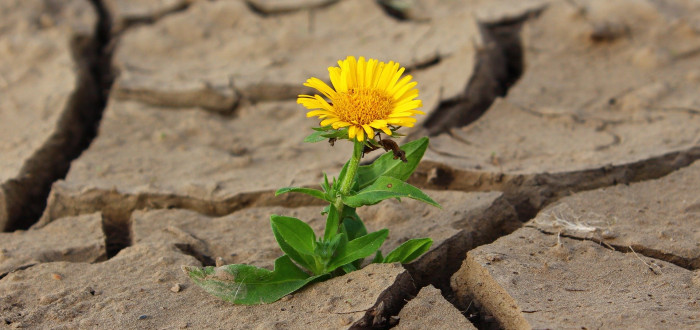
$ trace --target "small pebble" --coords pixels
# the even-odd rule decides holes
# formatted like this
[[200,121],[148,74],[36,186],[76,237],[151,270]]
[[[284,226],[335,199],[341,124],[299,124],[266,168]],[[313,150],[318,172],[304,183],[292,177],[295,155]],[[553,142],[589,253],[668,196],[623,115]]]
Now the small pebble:
[[174,284],[170,289],[171,291],[176,293],[180,291],[181,291],[181,285],[178,283]]
[[138,318],[138,320],[143,320],[148,318],[148,315],[140,315]]
[[53,279],[58,280],[62,280],[62,276],[61,275],[57,273],[54,273],[51,275]]

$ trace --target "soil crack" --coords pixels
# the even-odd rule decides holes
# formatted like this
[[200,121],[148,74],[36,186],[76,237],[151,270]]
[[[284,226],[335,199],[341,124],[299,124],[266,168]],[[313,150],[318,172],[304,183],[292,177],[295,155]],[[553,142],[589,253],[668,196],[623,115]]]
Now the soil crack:
[[[644,256],[652,259],[664,261],[675,265],[690,271],[694,271],[698,267],[693,267],[692,260],[669,253],[667,253],[640,245],[627,245],[611,244],[607,242],[602,238],[594,236],[586,237],[580,237],[578,236],[544,230],[535,226],[528,225],[525,227],[536,229],[542,233],[550,236],[555,235],[580,241],[590,241],[600,245],[602,245],[614,251],[628,254],[630,253],[636,255],[640,254]],[[658,269],[654,267],[653,264],[646,264],[652,272],[657,273]]]
[[532,218],[543,208],[561,198],[573,193],[601,188],[623,183],[629,183],[657,179],[689,165],[700,158],[700,145],[685,150],[670,152],[662,155],[628,163],[574,171],[554,173],[512,174],[480,171],[479,169],[469,170],[456,169],[442,163],[430,161],[422,161],[408,183],[423,189],[474,191],[500,191],[504,192],[509,202],[514,205],[520,218],[524,222]]
[[1,280],[9,274],[13,272],[24,270],[28,269],[38,264],[39,263],[31,263],[29,264],[23,265],[16,267],[10,271],[2,273],[0,273],[0,280]]
[[215,260],[210,256],[205,254],[197,249],[193,246],[189,244],[181,243],[176,243],[175,246],[177,248],[183,253],[191,256],[198,260],[204,266],[215,266],[216,264]]
[[431,113],[423,125],[431,137],[444,132],[449,132],[450,128],[466,126],[480,118],[490,107],[497,97],[505,96],[511,86],[515,84],[522,74],[524,69],[524,62],[523,47],[520,35],[520,31],[524,23],[539,12],[533,12],[512,20],[481,24],[481,31],[487,46],[478,50],[475,70],[468,84],[465,92],[456,98],[443,100],[435,111]]
[[336,3],[340,0],[327,0],[315,1],[315,3],[305,4],[307,5],[291,4],[286,5],[284,4],[275,4],[273,2],[269,4],[265,1],[259,2],[252,0],[246,0],[245,3],[252,12],[262,17],[268,17],[289,14],[301,11],[311,11],[317,9],[323,9]]
[[[183,1],[181,2],[175,2],[172,7],[164,9],[163,11],[154,13],[150,15],[126,17],[122,17],[118,20],[113,20],[109,30],[109,33],[116,36],[137,25],[152,25],[164,17],[181,12],[186,11],[191,5],[193,1]],[[104,2],[110,0],[90,0],[97,3],[98,3],[107,14],[108,12],[110,16],[115,17],[118,9],[114,8],[107,8],[110,6]]]
[[99,122],[107,100],[107,96],[112,80],[110,61],[111,54],[107,49],[110,39],[109,35],[110,19],[99,2],[93,1],[92,3],[98,15],[94,36],[74,35],[71,41],[71,53],[77,69],[78,81],[62,116],[59,120],[57,130],[39,150],[25,163],[17,180],[10,181],[2,187],[7,201],[7,224],[3,230],[10,231],[28,228],[38,220],[47,205],[47,198],[50,194],[52,183],[65,177],[72,161],[78,157],[90,144],[96,135]]
[[185,209],[209,216],[225,216],[245,208],[269,206],[297,207],[317,205],[323,205],[318,199],[302,194],[286,194],[282,196],[274,196],[274,191],[266,191],[238,194],[227,199],[215,201],[182,196],[159,194],[134,194],[122,193],[112,190],[102,190],[96,189],[82,192],[77,195],[73,195],[60,191],[59,186],[55,186],[49,198],[49,205],[41,219],[34,227],[41,227],[55,220],[63,217],[102,212],[103,216],[103,229],[105,234],[108,258],[115,256],[118,252],[132,244],[131,233],[131,216],[134,211],[147,209],[151,210],[164,209]]

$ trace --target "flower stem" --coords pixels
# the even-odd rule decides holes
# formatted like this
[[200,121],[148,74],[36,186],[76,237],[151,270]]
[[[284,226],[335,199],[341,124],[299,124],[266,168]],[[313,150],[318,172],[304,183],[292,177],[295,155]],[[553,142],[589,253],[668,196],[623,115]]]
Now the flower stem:
[[349,162],[345,177],[344,177],[340,187],[340,193],[343,197],[349,193],[355,178],[361,157],[364,146],[362,142],[355,140],[354,143],[354,147],[352,157]]
[[334,205],[336,208],[340,217],[339,222],[339,230],[342,225],[343,218],[342,217],[344,205],[341,198],[349,194],[355,179],[364,147],[363,142],[358,141],[354,139],[354,147],[352,156],[348,163],[345,175],[340,183],[339,195],[336,198]]

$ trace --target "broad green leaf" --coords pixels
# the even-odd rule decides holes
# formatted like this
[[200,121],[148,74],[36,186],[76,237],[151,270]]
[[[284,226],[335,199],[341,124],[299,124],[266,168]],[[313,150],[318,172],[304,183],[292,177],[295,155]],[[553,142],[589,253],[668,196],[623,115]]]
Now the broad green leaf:
[[340,215],[338,214],[338,210],[331,203],[328,211],[328,215],[326,219],[326,230],[323,234],[323,240],[330,241],[338,232],[338,225],[340,222]]
[[307,284],[323,275],[310,276],[296,266],[286,254],[276,260],[273,271],[248,265],[236,264],[217,267],[208,266],[204,268],[183,266],[183,271],[199,286],[209,293],[227,301],[237,304],[250,305],[266,303],[271,303],[301,288]]
[[433,200],[419,189],[399,179],[385,176],[381,176],[371,185],[365,188],[354,195],[346,196],[343,199],[343,203],[351,207],[359,207],[365,205],[373,205],[385,199],[393,198],[406,197],[422,201],[440,208],[438,203]]
[[403,181],[407,180],[415,170],[423,156],[429,144],[429,139],[426,137],[410,142],[400,147],[406,154],[407,163],[404,163],[397,159],[393,159],[393,152],[387,152],[375,160],[372,164],[358,167],[357,180],[359,184],[359,189],[363,189],[368,186],[374,183],[376,179],[382,176],[387,176],[399,179]]
[[314,251],[314,244],[316,240],[315,234],[310,226],[303,221],[296,218],[276,215],[271,215],[271,221],[272,227],[277,229],[283,239],[297,251],[301,253],[313,255]]
[[384,258],[382,262],[385,263],[399,262],[403,264],[409,263],[428,251],[431,246],[433,242],[431,238],[422,238],[418,239],[412,239],[405,242],[391,252]]
[[[275,222],[279,223],[283,223],[285,219],[293,219],[303,223],[302,221],[294,218],[272,215],[271,218],[271,225],[273,233],[282,251],[286,253],[289,257],[300,265],[316,274],[320,271],[316,265],[315,259],[313,256],[315,238],[311,229],[311,244],[307,243],[308,239],[308,233],[309,228],[306,230],[301,230],[307,234],[304,234],[306,237],[300,240],[305,241],[299,245],[303,245],[302,249],[308,250],[310,248],[311,253],[307,252],[299,252],[296,247],[289,243],[277,226],[276,227]],[[287,230],[287,235],[291,234]],[[307,227],[309,226],[304,223]]]
[[350,263],[356,260],[364,258],[376,252],[388,236],[388,229],[383,229],[376,232],[371,233],[353,240],[344,245],[340,245],[336,251],[336,255],[327,266],[327,270],[331,271],[346,264]]
[[290,192],[294,192],[303,193],[320,199],[326,201],[328,201],[326,194],[322,191],[314,189],[309,188],[295,187],[286,187],[278,189],[275,193],[275,196]]

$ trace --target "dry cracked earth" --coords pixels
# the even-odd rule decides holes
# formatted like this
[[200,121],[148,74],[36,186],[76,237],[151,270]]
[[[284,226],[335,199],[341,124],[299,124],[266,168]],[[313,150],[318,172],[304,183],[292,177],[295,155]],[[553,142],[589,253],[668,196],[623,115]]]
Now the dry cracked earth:
[[[370,328],[587,328],[700,328],[700,2],[693,0],[217,0],[3,0],[0,4],[0,229],[0,328]],[[350,151],[349,143],[306,144],[301,141],[314,123],[294,101],[306,77],[326,77],[326,68],[348,55],[400,61],[417,80],[426,113],[404,141],[429,134],[432,144],[411,180],[444,206],[442,210],[411,201],[388,201],[360,211],[370,229],[390,228],[386,251],[411,238],[430,236],[436,241],[429,253],[409,265],[380,264],[303,289],[270,305],[237,307],[209,295],[186,279],[179,266],[242,262],[268,268],[280,254],[268,227],[272,212],[306,219],[317,230],[324,224],[315,201],[295,195],[273,197],[273,190],[285,185],[316,186],[323,170],[335,175]]]

